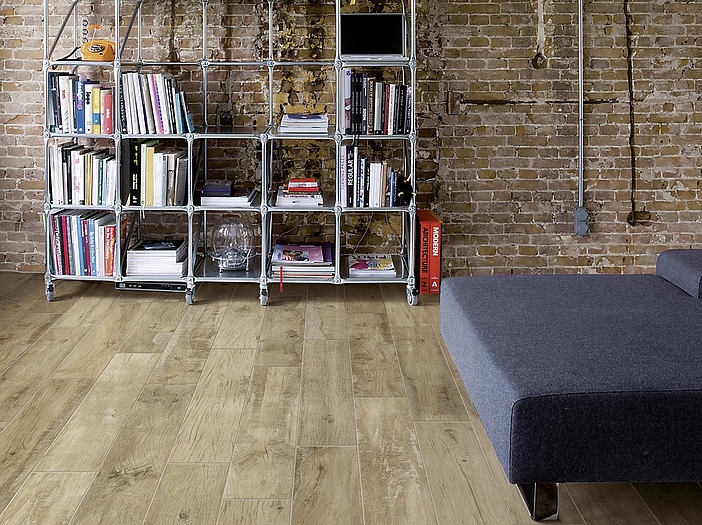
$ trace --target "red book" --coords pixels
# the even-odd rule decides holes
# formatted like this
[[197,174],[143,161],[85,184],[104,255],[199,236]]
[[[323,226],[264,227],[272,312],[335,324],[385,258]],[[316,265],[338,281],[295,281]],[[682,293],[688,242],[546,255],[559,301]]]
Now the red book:
[[100,92],[101,94],[101,117],[102,133],[107,134],[113,134],[113,93],[111,88],[102,88]]
[[418,244],[419,248],[417,251],[417,280],[419,284],[419,294],[429,294],[429,260],[430,238],[430,222],[422,221],[418,214]]
[[116,224],[106,224],[105,227],[105,276],[112,277],[114,273],[114,253],[116,237]]
[[[417,214],[420,226],[420,255],[419,259],[420,271],[420,293],[440,294],[441,270],[441,221],[434,213],[428,210],[418,210]],[[425,238],[428,243],[427,251],[428,291],[423,291],[421,277],[423,250],[422,244]],[[428,230],[426,238],[424,231],[425,227]]]

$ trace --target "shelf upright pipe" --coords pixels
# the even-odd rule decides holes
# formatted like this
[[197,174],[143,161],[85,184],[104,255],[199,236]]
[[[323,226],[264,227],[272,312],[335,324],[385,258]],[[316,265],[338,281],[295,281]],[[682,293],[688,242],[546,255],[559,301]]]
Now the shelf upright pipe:
[[[47,59],[52,55],[65,28],[71,16],[75,13],[77,5],[81,0],[73,0],[70,8],[64,17],[52,44],[48,52],[44,52]],[[45,46],[48,39],[48,0],[45,0],[45,6],[47,6],[45,10]],[[77,17],[74,17],[74,47],[77,47]]]
[[578,120],[578,145],[579,149],[578,162],[578,205],[581,209],[584,205],[584,53],[583,30],[583,0],[578,0],[578,109],[579,113]]
[[51,232],[52,228],[51,213],[50,182],[50,156],[49,151],[50,145],[49,118],[48,109],[50,105],[49,72],[50,67],[48,42],[49,36],[49,15],[48,0],[44,0],[43,5],[44,20],[43,35],[43,53],[44,57],[43,64],[44,92],[44,128],[43,132],[44,144],[44,211],[45,233],[45,281],[47,297],[50,299],[49,294],[52,289],[51,267]]
[[346,203],[341,201],[341,183],[339,179],[345,166],[345,158],[342,166],[341,151],[341,140],[345,131],[344,80],[344,72],[341,60],[341,0],[335,0],[335,70],[336,78],[335,131],[335,229],[334,259],[336,263],[334,279],[335,284],[341,282],[340,272],[341,264],[341,230],[342,210]]

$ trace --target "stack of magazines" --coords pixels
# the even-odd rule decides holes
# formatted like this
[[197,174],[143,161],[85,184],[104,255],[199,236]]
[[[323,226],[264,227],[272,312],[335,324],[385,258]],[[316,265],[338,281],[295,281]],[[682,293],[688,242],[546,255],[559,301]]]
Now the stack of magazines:
[[279,188],[276,200],[276,206],[283,207],[292,207],[323,206],[323,195],[317,179],[313,178],[291,178],[287,185]]
[[330,242],[312,243],[298,243],[276,242],[274,249],[271,268],[274,276],[280,277],[281,281],[285,278],[314,277],[322,277],[329,278],[334,276],[333,256],[332,258],[333,247]]
[[130,277],[137,276],[141,277],[145,276],[175,278],[181,278],[187,269],[187,244],[183,241],[141,240],[127,251],[127,262],[126,275]]
[[362,278],[391,278],[396,277],[396,272],[391,255],[385,254],[354,254],[348,256],[348,263],[349,277]]
[[327,134],[329,125],[327,114],[285,114],[282,118],[278,131],[282,134]]
[[240,206],[252,206],[255,199],[259,192],[256,188],[238,187],[233,185],[233,182],[224,180],[208,180],[203,187],[200,205],[205,206],[229,206],[233,207]]

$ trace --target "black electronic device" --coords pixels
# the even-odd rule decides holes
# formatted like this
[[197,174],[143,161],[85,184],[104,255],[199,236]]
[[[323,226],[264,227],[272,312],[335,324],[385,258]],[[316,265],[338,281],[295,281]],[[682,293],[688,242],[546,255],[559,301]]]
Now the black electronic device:
[[405,18],[402,13],[355,13],[341,15],[341,58],[386,57],[394,57],[401,58],[406,56]]

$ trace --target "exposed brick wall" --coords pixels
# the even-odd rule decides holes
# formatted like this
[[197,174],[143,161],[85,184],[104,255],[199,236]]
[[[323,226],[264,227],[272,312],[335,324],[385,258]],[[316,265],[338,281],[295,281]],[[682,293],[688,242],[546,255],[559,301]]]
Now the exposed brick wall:
[[[661,0],[585,0],[585,206],[591,214],[591,235],[574,236],[572,214],[577,202],[577,3],[573,0],[480,0],[428,2],[418,1],[419,115],[418,202],[433,209],[444,219],[444,274],[527,272],[652,272],[657,253],[669,247],[700,247],[702,240],[700,185],[702,120],[700,46],[702,35],[702,3]],[[30,0],[0,8],[0,58],[3,73],[0,83],[0,269],[31,271],[43,269],[42,22],[42,2]],[[178,0],[145,4],[144,58],[199,60],[199,3]],[[223,43],[211,59],[259,58],[267,52],[267,2],[212,2],[209,10],[210,41]],[[300,44],[309,46],[308,54],[325,57],[333,38],[328,0],[277,3],[287,11],[275,19],[284,46],[283,56]],[[212,124],[222,118],[246,125],[250,108],[260,108],[268,102],[255,87],[262,82],[255,74],[213,70],[209,82]],[[331,104],[321,91],[307,94],[294,80],[282,79],[275,104]],[[396,228],[382,220],[373,225],[350,223],[348,242],[353,243],[368,228],[372,233],[368,242],[379,243]],[[197,95],[198,70],[176,72],[185,88]],[[81,2],[82,13],[99,21],[104,14]],[[250,162],[251,146],[239,160],[224,155],[223,162]],[[307,79],[316,84],[329,81],[323,72]],[[372,1],[368,10],[382,10],[385,1]],[[59,24],[61,9],[53,9],[52,24]],[[313,223],[302,230],[315,236]],[[449,98],[457,112],[447,113]]]

